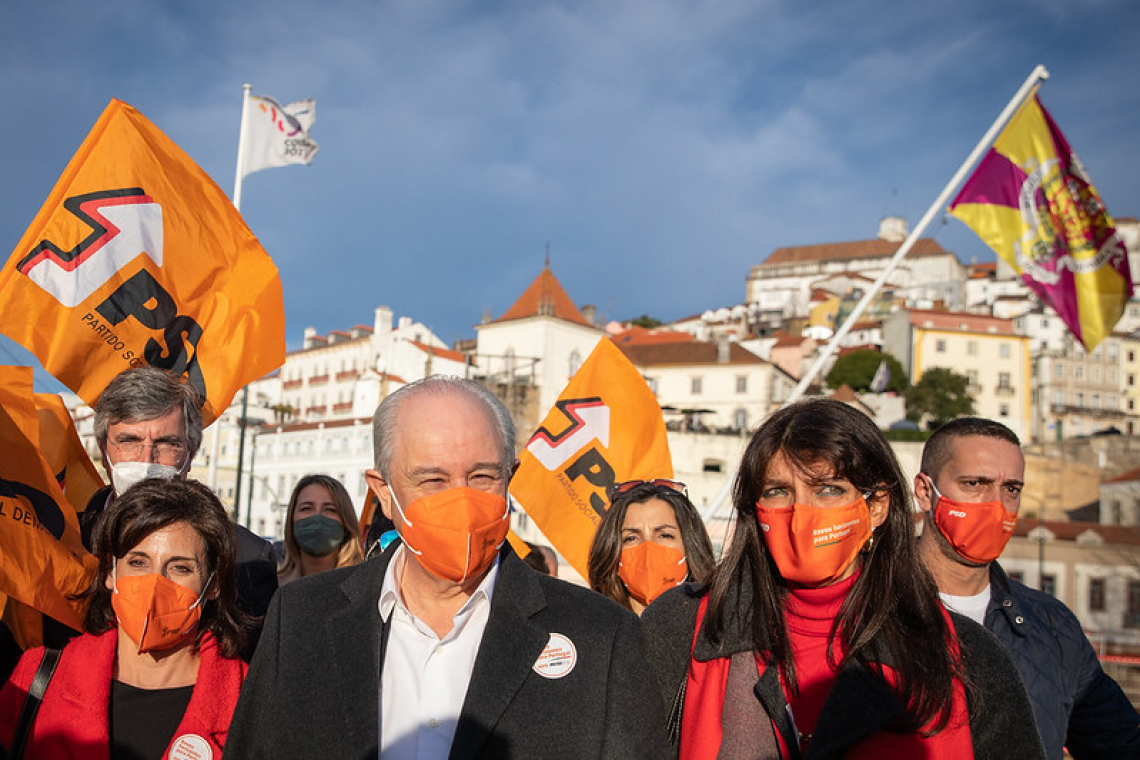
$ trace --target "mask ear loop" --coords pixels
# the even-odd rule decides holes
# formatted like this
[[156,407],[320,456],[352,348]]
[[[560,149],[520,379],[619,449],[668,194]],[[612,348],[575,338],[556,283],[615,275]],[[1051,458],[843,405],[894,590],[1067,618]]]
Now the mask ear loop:
[[211,572],[206,581],[196,601],[188,608],[192,610],[198,607],[204,600],[209,588],[215,573]]
[[[388,488],[390,495],[403,523],[408,527],[413,527],[413,523],[408,519],[400,504],[398,499],[395,495],[390,483],[386,483],[386,487]],[[403,540],[404,546],[416,556],[422,556],[422,551],[418,551],[410,544],[405,536],[401,532],[401,539]]]

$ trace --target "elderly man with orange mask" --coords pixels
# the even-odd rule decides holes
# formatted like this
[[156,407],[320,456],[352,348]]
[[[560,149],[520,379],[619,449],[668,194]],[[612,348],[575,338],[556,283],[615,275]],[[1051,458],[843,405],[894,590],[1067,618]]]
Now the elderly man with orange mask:
[[373,757],[400,759],[579,757],[659,758],[665,753],[664,708],[654,696],[637,617],[593,592],[537,573],[523,563],[504,540],[510,523],[506,489],[515,461],[514,426],[501,401],[477,383],[457,378],[433,377],[405,386],[383,400],[373,419],[375,469],[365,472],[369,486],[400,535],[377,559],[288,584],[276,596],[227,740],[227,756],[246,758]]
[[973,417],[955,419],[934,432],[924,447],[921,470],[914,482],[915,496],[925,518],[919,552],[934,578],[945,606],[984,625],[1007,647],[1027,689],[1048,758],[1061,759],[1064,746],[1075,758],[1140,757],[1140,717],[1116,682],[1105,674],[1077,618],[1064,604],[1053,597],[1010,579],[997,561],[1016,526],[1026,466],[1017,435],[999,422]]

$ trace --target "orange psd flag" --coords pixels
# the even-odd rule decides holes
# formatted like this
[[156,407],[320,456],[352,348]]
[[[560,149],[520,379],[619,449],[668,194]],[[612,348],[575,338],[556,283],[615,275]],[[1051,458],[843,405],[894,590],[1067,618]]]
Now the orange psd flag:
[[207,424],[229,405],[237,389],[281,365],[284,360],[284,311],[278,271],[222,189],[175,144],[131,106],[113,99],[80,147],[0,273],[0,330],[35,354],[49,372],[92,405],[113,376],[131,366],[152,365],[186,376],[204,398],[203,415]]
[[0,459],[0,592],[73,628],[82,629],[82,616],[78,605],[66,597],[86,589],[94,568],[94,558],[82,550],[76,513],[68,504],[47,462],[37,449],[39,423],[32,392],[32,369],[24,367],[0,367],[0,449],[4,454]]
[[673,470],[660,406],[642,377],[611,340],[603,339],[570,381],[558,401],[520,455],[520,465],[511,483],[512,496],[573,568],[586,578],[588,551],[597,525],[608,506],[608,489],[616,483],[631,479],[672,478]]
[[34,399],[39,421],[39,448],[62,490],[68,502],[75,512],[82,512],[90,499],[104,484],[95,466],[81,443],[72,418],[60,396],[56,394],[36,393]]

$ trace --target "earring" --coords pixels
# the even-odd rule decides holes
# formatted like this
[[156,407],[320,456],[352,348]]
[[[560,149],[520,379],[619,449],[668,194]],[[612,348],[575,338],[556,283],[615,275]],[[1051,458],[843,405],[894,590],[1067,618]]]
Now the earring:
[[865,545],[863,551],[868,554],[872,551],[874,543],[874,535],[873,532]]

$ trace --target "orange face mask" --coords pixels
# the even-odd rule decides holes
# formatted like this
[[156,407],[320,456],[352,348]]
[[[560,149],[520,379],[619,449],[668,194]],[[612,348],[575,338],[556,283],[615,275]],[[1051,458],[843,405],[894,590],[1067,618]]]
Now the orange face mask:
[[140,653],[170,649],[188,640],[198,628],[201,614],[201,602],[212,578],[208,579],[200,596],[188,588],[157,574],[125,576],[121,579],[113,576],[112,606],[121,629],[138,647]]
[[405,512],[389,487],[390,494],[403,522],[399,530],[402,540],[424,568],[438,577],[458,583],[480,574],[491,565],[509,529],[509,513],[506,501],[502,496],[467,487],[452,488],[413,501]]
[[687,576],[687,563],[685,555],[679,549],[664,546],[653,541],[645,541],[623,550],[620,557],[618,574],[632,597],[642,604],[647,606],[663,592],[683,582]]
[[766,508],[757,504],[757,513],[765,543],[781,574],[786,580],[810,586],[826,584],[840,577],[849,567],[872,534],[869,508],[862,496],[857,501],[846,507],[824,508],[796,503],[792,507]]
[[1008,510],[1001,501],[979,502],[959,502],[948,499],[939,492],[932,479],[926,476],[935,497],[935,503],[932,511],[933,519],[939,530],[958,554],[971,562],[986,564],[998,558],[1012,535],[1017,519],[1017,512]]

